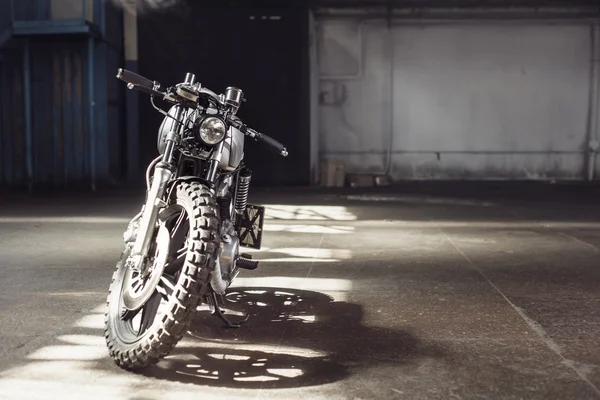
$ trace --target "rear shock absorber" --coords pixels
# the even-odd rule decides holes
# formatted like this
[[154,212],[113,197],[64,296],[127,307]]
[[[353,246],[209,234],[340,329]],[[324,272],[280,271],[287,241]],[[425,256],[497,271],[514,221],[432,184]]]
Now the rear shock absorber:
[[242,216],[246,209],[248,197],[251,178],[251,170],[247,168],[244,168],[239,175],[236,194],[235,201],[235,212]]

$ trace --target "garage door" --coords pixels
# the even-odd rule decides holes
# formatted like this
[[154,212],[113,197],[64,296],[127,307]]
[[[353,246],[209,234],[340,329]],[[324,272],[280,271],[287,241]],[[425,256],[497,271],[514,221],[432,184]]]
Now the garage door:
[[399,179],[436,179],[459,178],[495,179],[581,179],[584,171],[588,124],[590,80],[590,27],[586,25],[511,24],[395,25],[390,37],[383,22],[333,21],[321,21],[319,58],[321,79],[320,118],[321,152],[323,156],[343,158],[351,171],[384,171],[389,165],[393,177]]

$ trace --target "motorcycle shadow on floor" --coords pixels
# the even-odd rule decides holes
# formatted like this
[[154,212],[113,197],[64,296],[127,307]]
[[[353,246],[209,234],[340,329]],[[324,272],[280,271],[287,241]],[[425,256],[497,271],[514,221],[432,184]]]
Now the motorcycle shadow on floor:
[[410,364],[420,359],[443,358],[445,352],[432,343],[424,344],[410,332],[364,326],[362,307],[357,304],[335,301],[326,294],[310,291],[285,288],[238,287],[228,289],[222,309],[230,316],[241,313],[250,315],[250,319],[239,329],[226,328],[208,309],[201,309],[192,323],[186,337],[168,357],[155,366],[143,371],[143,375],[159,379],[209,386],[245,389],[270,389],[312,386],[335,382],[353,375],[358,369],[387,364],[392,365]]

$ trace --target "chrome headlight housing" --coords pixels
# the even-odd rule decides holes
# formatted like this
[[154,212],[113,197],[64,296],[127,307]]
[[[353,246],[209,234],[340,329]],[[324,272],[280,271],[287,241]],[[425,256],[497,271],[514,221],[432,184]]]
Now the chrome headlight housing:
[[219,144],[225,137],[227,132],[227,128],[225,122],[221,118],[214,116],[210,116],[203,119],[200,123],[198,129],[199,138],[205,143],[212,146]]

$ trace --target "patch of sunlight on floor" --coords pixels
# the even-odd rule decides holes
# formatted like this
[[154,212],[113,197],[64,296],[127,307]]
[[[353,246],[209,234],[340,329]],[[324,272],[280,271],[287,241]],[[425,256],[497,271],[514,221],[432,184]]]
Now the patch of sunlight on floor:
[[292,277],[274,276],[266,277],[238,277],[233,281],[232,288],[241,287],[278,288],[290,288],[290,290],[304,290],[322,292],[331,296],[336,301],[346,301],[348,292],[352,291],[352,281],[344,279],[325,278]]
[[[421,229],[426,228],[430,229],[447,228],[482,229],[492,229],[500,231],[507,230],[533,230],[541,228],[539,227],[562,229],[600,229],[600,222],[550,221],[497,221],[479,220],[475,221],[463,220],[443,220],[411,221],[396,219],[384,220],[384,225],[390,225],[401,228],[412,228]],[[382,226],[380,221],[361,221],[356,224],[362,226]]]
[[453,198],[438,198],[426,196],[395,196],[361,195],[349,195],[344,197],[349,200],[353,200],[373,202],[405,202],[412,203],[417,202],[423,204],[442,204],[447,205],[470,206],[492,207],[499,205],[496,203],[483,201],[463,199]]
[[95,329],[104,329],[104,313],[99,313],[97,314],[92,314],[85,316],[78,321],[76,325],[77,327]]
[[77,334],[75,335],[63,335],[58,337],[57,339],[66,343],[85,346],[105,346],[105,341],[103,336],[91,335]]
[[354,232],[355,228],[352,226],[335,226],[313,225],[293,225],[275,224],[265,223],[263,227],[263,231],[274,232],[308,233],[337,234],[349,234]]
[[268,368],[267,371],[271,374],[272,374],[288,378],[293,378],[302,375],[302,371],[298,369],[290,368]]
[[237,351],[259,352],[260,353],[280,355],[291,355],[307,359],[314,358],[323,357],[327,355],[327,352],[300,347],[288,346],[281,343],[279,344],[263,344],[237,343],[226,342],[228,343],[193,341],[195,342],[187,342],[185,346],[192,348],[222,349],[224,353],[226,350]]
[[274,205],[265,204],[265,219],[268,220],[276,219],[281,220],[322,220],[345,221],[352,221],[357,219],[356,215],[347,210],[347,208],[342,206],[328,206],[306,205],[301,206],[293,205]]
[[46,296],[69,297],[87,297],[94,296],[103,295],[107,292],[82,291],[80,292],[55,292],[40,293],[38,294]]
[[76,223],[80,224],[93,223],[120,224],[128,224],[131,218],[105,217],[94,217],[72,216],[68,217],[0,217],[0,223]]
[[[307,248],[277,248],[263,247],[259,250],[250,248],[244,248],[243,253],[258,253],[260,257],[256,259],[263,263],[278,263],[289,262],[300,263],[304,262],[313,263],[325,263],[338,262],[344,260],[352,259],[353,255],[351,250],[343,249],[329,249]],[[269,253],[284,253],[293,257],[277,257],[265,258]]]
[[127,384],[128,379],[124,376],[120,377],[116,375],[100,382],[94,370],[94,363],[87,361],[49,361],[45,362],[32,362],[22,367],[16,368],[4,374],[0,379],[0,391],[2,400],[29,400],[50,399],[73,400],[101,398],[112,399],[128,399],[133,393]]
[[285,257],[283,258],[277,258],[261,259],[260,262],[263,263],[277,263],[290,262],[299,263],[303,262],[318,263],[329,263],[342,261],[339,259],[333,259],[329,258],[325,259],[315,258],[311,258],[289,257]]
[[[97,323],[103,319],[105,305],[100,305],[74,324],[79,329],[83,327],[89,328],[89,334],[70,334],[60,335],[56,339],[66,344],[45,346],[28,355],[25,365],[9,369],[0,373],[0,400],[29,400],[52,399],[71,400],[94,399],[129,400],[135,399],[154,400],[197,400],[199,387],[183,385],[173,381],[149,378],[122,370],[115,366],[109,358],[103,335],[103,325]],[[247,392],[237,393],[219,388],[211,388],[203,386],[201,397],[219,399],[247,399]]]
[[[5,400],[23,400],[56,399],[67,400],[96,399],[129,400],[137,399],[152,400],[197,400],[200,390],[203,398],[236,400],[248,398],[248,394],[261,392],[248,392],[248,389],[187,385],[168,379],[152,378],[120,370],[109,358],[103,335],[105,304],[101,304],[74,323],[75,332],[58,335],[55,342],[32,352],[26,358],[24,364],[0,373],[0,399]],[[307,360],[326,357],[328,353],[308,348],[289,346],[284,344],[220,343],[213,341],[185,340],[177,346],[182,350],[184,359],[188,356],[193,358],[192,348],[205,348],[225,359],[239,358],[233,351],[253,351],[274,355],[290,355]],[[343,301],[352,287],[351,280],[337,279],[278,277],[239,278],[233,282],[239,286],[262,288],[289,288],[290,292],[298,290],[320,291],[329,295],[336,301]],[[272,366],[259,379],[294,379],[305,373],[298,366],[290,365],[278,368]],[[296,388],[280,394],[284,397],[303,398]],[[297,317],[307,323],[315,322],[315,316],[303,315]],[[258,358],[256,368],[260,368],[262,360]],[[240,373],[240,381],[246,378]]]
[[34,360],[56,360],[79,361],[85,361],[103,359],[106,355],[106,349],[104,345],[102,347],[96,346],[74,345],[58,345],[54,346],[47,346],[40,349],[29,355],[27,358]]
[[325,259],[329,258],[344,259],[348,259],[352,258],[352,251],[347,249],[335,249],[313,248],[275,248],[270,250],[270,252],[287,254],[291,256],[300,257]]
[[297,315],[292,318],[302,320],[306,322],[312,323],[316,322],[316,316],[314,315]]
[[92,313],[99,314],[103,314],[107,311],[107,307],[106,303],[103,303],[103,304],[99,306],[92,310]]

